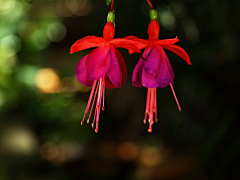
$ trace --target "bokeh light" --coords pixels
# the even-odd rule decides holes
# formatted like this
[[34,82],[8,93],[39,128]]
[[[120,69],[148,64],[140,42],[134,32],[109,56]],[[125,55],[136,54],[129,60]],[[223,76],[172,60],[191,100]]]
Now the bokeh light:
[[47,29],[47,35],[50,41],[55,42],[59,42],[64,39],[65,36],[67,32],[65,26],[63,24],[59,23],[53,23],[49,25]]
[[143,148],[140,155],[139,162],[143,165],[148,167],[152,167],[156,166],[161,163],[163,162],[163,155],[160,150],[159,148],[147,146]]
[[174,14],[177,18],[183,18],[186,14],[186,8],[181,1],[175,0],[170,2],[170,6]]
[[1,132],[0,136],[0,140],[2,148],[1,149],[5,152],[2,152],[6,154],[21,155],[32,155],[34,152],[35,154],[38,147],[38,143],[36,138],[32,131],[28,128],[20,125],[11,125],[13,126],[8,126]]
[[118,157],[123,160],[127,161],[135,159],[138,155],[138,149],[136,144],[132,142],[124,142],[118,145]]
[[21,41],[18,37],[13,35],[8,35],[10,36],[6,36],[0,39],[0,47],[2,54],[1,52],[1,56],[6,57],[12,56],[16,54],[21,48]]
[[[240,17],[239,13],[240,3],[236,1],[196,1],[176,0],[166,1],[150,0],[158,13],[158,20],[160,24],[160,39],[166,39],[178,36],[179,40],[176,44],[184,48],[189,55],[192,62],[190,67],[179,57],[166,49],[166,53],[175,72],[175,80],[174,87],[182,107],[182,112],[178,112],[173,98],[169,88],[158,89],[158,123],[154,123],[153,133],[149,134],[142,121],[144,114],[146,98],[146,89],[133,87],[131,78],[133,70],[139,59],[140,52],[131,55],[125,50],[119,49],[125,61],[128,73],[126,83],[120,88],[106,89],[105,104],[107,110],[101,111],[100,122],[101,126],[99,133],[95,134],[90,124],[85,123],[80,126],[88,100],[91,88],[80,83],[75,76],[75,69],[78,61],[96,47],[69,55],[69,51],[72,44],[77,40],[89,35],[102,36],[102,31],[106,21],[106,16],[110,8],[104,0],[0,0],[0,180],[70,180],[89,179],[93,180],[104,179],[157,180],[207,180],[240,179],[238,170],[240,137],[238,128],[239,108],[238,95],[240,90],[239,83],[239,46]],[[150,8],[145,0],[137,1],[122,0],[115,1],[116,21],[117,25],[115,37],[120,38],[131,35],[144,39],[148,38],[147,29],[149,22],[149,12]],[[92,115],[90,122],[94,121]]]
[[16,1],[14,0],[0,0],[0,15],[3,14],[1,15],[6,15],[10,13],[14,10],[16,3]]
[[41,92],[46,93],[54,93],[58,92],[60,84],[60,79],[56,72],[52,69],[50,68],[42,68],[44,69],[39,69],[36,73],[34,80],[36,86]]
[[175,27],[176,20],[174,15],[169,6],[165,5],[160,5],[162,6],[158,6],[157,9],[158,14],[160,22],[160,25],[163,25],[163,27],[169,30],[173,30]]
[[185,35],[188,40],[193,42],[196,43],[199,38],[199,32],[195,22],[192,20],[188,18],[184,18],[186,19],[183,19],[182,24],[181,22],[184,31],[185,33]]

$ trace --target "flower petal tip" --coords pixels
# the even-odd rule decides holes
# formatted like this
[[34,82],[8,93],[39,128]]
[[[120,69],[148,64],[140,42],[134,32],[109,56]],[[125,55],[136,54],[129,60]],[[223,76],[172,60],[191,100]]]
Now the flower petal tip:
[[70,53],[71,54],[75,53],[74,52],[71,46]]

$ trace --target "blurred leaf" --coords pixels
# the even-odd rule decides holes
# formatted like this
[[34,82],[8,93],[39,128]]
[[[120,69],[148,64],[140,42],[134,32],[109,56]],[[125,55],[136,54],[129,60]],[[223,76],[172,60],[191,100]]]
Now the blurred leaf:
[[109,6],[111,4],[112,0],[106,0],[106,5]]
[[32,0],[23,0],[27,3],[25,4],[30,4],[34,1]]

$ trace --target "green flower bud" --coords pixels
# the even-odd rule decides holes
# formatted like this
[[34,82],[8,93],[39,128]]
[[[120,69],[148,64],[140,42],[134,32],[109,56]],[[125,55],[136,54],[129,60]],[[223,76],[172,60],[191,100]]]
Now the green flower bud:
[[157,11],[155,9],[151,9],[150,12],[150,19],[153,20],[157,20]]
[[115,20],[115,12],[113,11],[109,11],[107,17],[107,22],[112,22],[112,24]]

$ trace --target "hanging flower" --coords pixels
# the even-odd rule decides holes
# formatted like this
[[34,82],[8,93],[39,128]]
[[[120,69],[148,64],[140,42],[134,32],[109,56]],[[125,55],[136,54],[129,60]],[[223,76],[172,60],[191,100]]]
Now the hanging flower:
[[[77,65],[76,70],[76,76],[79,81],[86,86],[91,87],[92,85],[92,88],[83,119],[81,123],[82,125],[87,112],[90,110],[89,116],[86,122],[90,122],[89,121],[95,100],[97,98],[96,102],[96,106],[92,126],[93,128],[96,122],[95,132],[98,132],[100,109],[104,110],[104,99],[105,87],[111,89],[121,87],[125,82],[127,75],[126,67],[122,56],[116,48],[125,48],[132,52],[140,52],[140,50],[144,45],[140,42],[118,38],[113,40],[115,32],[114,23],[115,16],[114,11],[109,11],[107,19],[107,23],[104,28],[103,33],[103,38],[94,36],[87,36],[75,42],[72,46],[70,52],[71,54],[82,50],[94,47],[99,47],[92,51],[80,60]],[[92,102],[91,110],[90,108],[91,100]]]
[[[132,81],[133,85],[137,87],[144,87],[148,88],[147,97],[146,108],[144,122],[145,124],[148,116],[149,127],[148,132],[152,132],[152,124],[157,121],[157,111],[156,92],[156,88],[163,88],[169,85],[171,88],[180,112],[181,108],[179,104],[172,86],[174,82],[174,74],[171,65],[167,56],[163,48],[171,51],[179,56],[185,60],[189,65],[191,64],[190,59],[187,53],[179,46],[174,44],[180,40],[178,38],[159,40],[159,35],[160,29],[159,25],[157,21],[157,14],[156,10],[152,9],[150,11],[150,16],[151,20],[149,24],[147,32],[149,36],[149,40],[140,39],[134,36],[128,36],[124,39],[133,40],[145,44],[145,50],[139,61],[136,66],[133,72]],[[130,48],[129,52],[130,54],[134,52]]]

